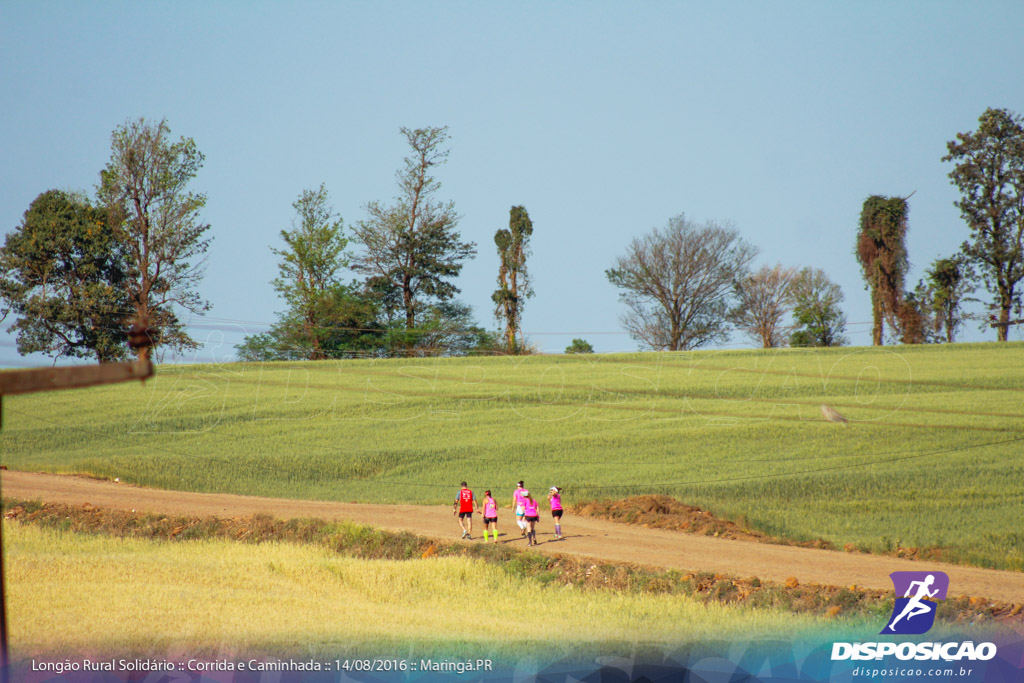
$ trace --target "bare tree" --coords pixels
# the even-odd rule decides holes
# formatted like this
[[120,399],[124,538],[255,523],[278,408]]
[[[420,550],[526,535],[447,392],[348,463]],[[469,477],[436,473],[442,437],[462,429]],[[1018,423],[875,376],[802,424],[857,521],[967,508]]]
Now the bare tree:
[[793,303],[793,285],[798,273],[797,268],[776,266],[765,266],[754,273],[738,281],[735,286],[738,305],[730,312],[730,320],[741,331],[762,344],[763,348],[771,348],[785,345],[787,340],[781,319],[791,310]]
[[727,337],[726,320],[735,282],[746,276],[749,265],[758,252],[757,248],[741,239],[736,230],[712,221],[696,224],[681,214],[670,219],[664,230],[657,229],[631,242],[625,255],[618,258],[606,275],[611,283],[622,290],[619,298],[629,309],[620,319],[632,336],[648,348],[664,350],[684,350],[696,348]]

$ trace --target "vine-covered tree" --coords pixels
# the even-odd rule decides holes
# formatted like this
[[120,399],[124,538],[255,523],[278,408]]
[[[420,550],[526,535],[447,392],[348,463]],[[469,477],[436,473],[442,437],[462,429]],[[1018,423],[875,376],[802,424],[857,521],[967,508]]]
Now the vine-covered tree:
[[864,201],[855,251],[861,266],[866,287],[871,293],[873,316],[873,345],[883,345],[884,320],[888,320],[893,329],[898,325],[897,317],[903,300],[904,282],[909,263],[905,243],[908,209],[907,198],[873,195]]
[[790,345],[794,347],[828,347],[844,345],[847,340],[842,334],[845,329],[846,318],[840,306],[844,298],[840,287],[831,281],[823,270],[816,268],[803,268],[795,279],[792,290],[794,302],[793,309],[793,316],[796,327],[790,337]]
[[692,349],[727,337],[726,319],[733,294],[733,284],[746,276],[749,265],[758,252],[757,248],[741,239],[737,231],[711,221],[699,225],[680,215],[670,218],[664,231],[657,229],[631,242],[625,255],[618,258],[606,275],[611,283],[622,290],[619,298],[630,310],[620,319],[632,336],[648,348],[673,351]]
[[922,344],[933,340],[933,324],[932,305],[930,295],[926,288],[920,287],[912,291],[908,291],[903,294],[902,303],[896,317],[896,326],[894,331],[901,344]]
[[187,187],[203,164],[204,156],[191,138],[182,138],[175,142],[170,141],[170,129],[165,119],[155,123],[140,118],[125,123],[114,130],[111,139],[111,158],[102,173],[97,196],[108,212],[107,220],[114,237],[124,251],[127,265],[126,290],[135,319],[148,323],[154,345],[177,350],[194,349],[199,345],[186,333],[176,312],[176,307],[196,314],[211,307],[196,290],[204,272],[205,256],[211,239],[205,236],[209,226],[200,222],[199,213],[206,203],[205,195],[189,191]]
[[980,116],[977,132],[957,133],[956,140],[947,143],[948,154],[942,160],[954,162],[955,166],[948,176],[961,193],[961,199],[955,203],[970,230],[970,239],[963,244],[962,250],[979,270],[986,287],[996,295],[991,307],[995,314],[999,341],[1006,341],[1011,309],[1020,310],[1022,299],[1019,285],[1024,276],[1024,126],[1020,117],[1004,109],[988,109]]
[[529,240],[533,230],[532,222],[524,206],[514,206],[510,209],[509,228],[497,230],[494,238],[499,258],[498,288],[491,297],[495,304],[495,314],[499,321],[503,321],[505,326],[504,336],[506,352],[512,355],[524,347],[521,329],[521,318],[526,298],[531,297],[533,293],[526,264],[526,260],[529,254]]
[[304,190],[293,204],[296,214],[291,230],[281,230],[281,237],[287,247],[271,251],[280,258],[279,275],[272,283],[289,307],[289,314],[301,327],[309,360],[324,359],[323,343],[332,306],[335,291],[342,286],[338,274],[349,265],[348,257],[345,251],[348,241],[343,234],[343,222],[330,204],[327,189],[322,183],[317,190]]
[[775,266],[766,266],[738,281],[735,285],[737,304],[730,313],[730,319],[738,329],[767,348],[782,346],[787,340],[781,321],[791,309],[793,302],[793,285],[798,273],[797,269],[776,264]]
[[354,230],[354,238],[363,248],[353,267],[368,277],[373,287],[384,294],[387,301],[399,301],[404,315],[407,338],[404,346],[411,352],[416,344],[417,313],[427,304],[449,300],[460,291],[453,282],[462,269],[464,260],[475,255],[475,243],[462,241],[456,228],[459,220],[453,202],[438,201],[433,197],[442,185],[433,175],[433,169],[446,161],[448,153],[444,146],[448,138],[446,126],[420,129],[401,129],[412,151],[403,168],[395,174],[400,192],[391,206],[374,201],[366,205],[367,219],[358,223]]
[[17,320],[9,329],[17,334],[18,351],[23,354],[39,352],[55,357],[94,357],[100,362],[123,360],[128,353],[126,320],[131,314],[125,288],[126,266],[123,252],[107,225],[105,211],[93,207],[85,197],[57,190],[50,190],[39,195],[30,205],[17,229],[7,235],[0,254],[0,309],[11,310]]

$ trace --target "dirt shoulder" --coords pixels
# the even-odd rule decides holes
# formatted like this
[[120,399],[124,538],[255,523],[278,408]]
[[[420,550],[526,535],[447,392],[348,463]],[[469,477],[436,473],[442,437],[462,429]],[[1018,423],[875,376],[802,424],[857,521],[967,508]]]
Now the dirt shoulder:
[[[625,525],[592,518],[568,516],[563,521],[564,540],[554,541],[550,519],[543,517],[538,529],[538,553],[577,556],[687,571],[706,571],[783,583],[793,577],[802,584],[853,586],[891,592],[890,572],[941,570],[950,576],[950,595],[983,598],[1005,602],[1020,602],[1024,593],[1024,573],[992,570],[828,550],[766,544]],[[345,519],[394,531],[407,531],[427,537],[450,539],[459,535],[458,526],[449,506],[381,505],[279,499],[223,494],[209,494],[150,489],[83,477],[8,471],[0,472],[0,494],[10,498],[177,515],[228,517],[266,514],[280,518]],[[525,547],[508,509],[498,511],[502,542]],[[479,517],[473,521],[477,540],[482,530]]]

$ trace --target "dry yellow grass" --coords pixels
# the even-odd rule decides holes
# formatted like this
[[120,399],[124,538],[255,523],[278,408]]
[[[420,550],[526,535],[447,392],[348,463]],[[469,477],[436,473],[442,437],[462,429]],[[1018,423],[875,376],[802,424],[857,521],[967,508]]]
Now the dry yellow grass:
[[185,656],[260,653],[329,657],[357,654],[402,657],[433,653],[506,659],[524,655],[562,656],[643,644],[671,646],[703,640],[794,636],[824,622],[792,614],[704,605],[680,596],[627,595],[554,586],[542,587],[535,581],[517,579],[477,559],[449,558],[398,562],[347,559],[316,547],[279,544],[248,545],[222,541],[162,543],[60,532],[7,522],[3,533],[7,554],[11,646],[16,658],[42,654],[151,655]]

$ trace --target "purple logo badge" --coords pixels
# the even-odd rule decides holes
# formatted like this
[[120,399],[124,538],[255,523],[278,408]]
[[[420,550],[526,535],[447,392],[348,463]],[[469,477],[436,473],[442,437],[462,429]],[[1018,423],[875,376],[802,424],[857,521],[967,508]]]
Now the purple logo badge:
[[890,574],[897,595],[891,618],[881,634],[901,634],[906,635],[923,634],[933,626],[938,601],[946,599],[950,578],[942,571],[898,571]]

